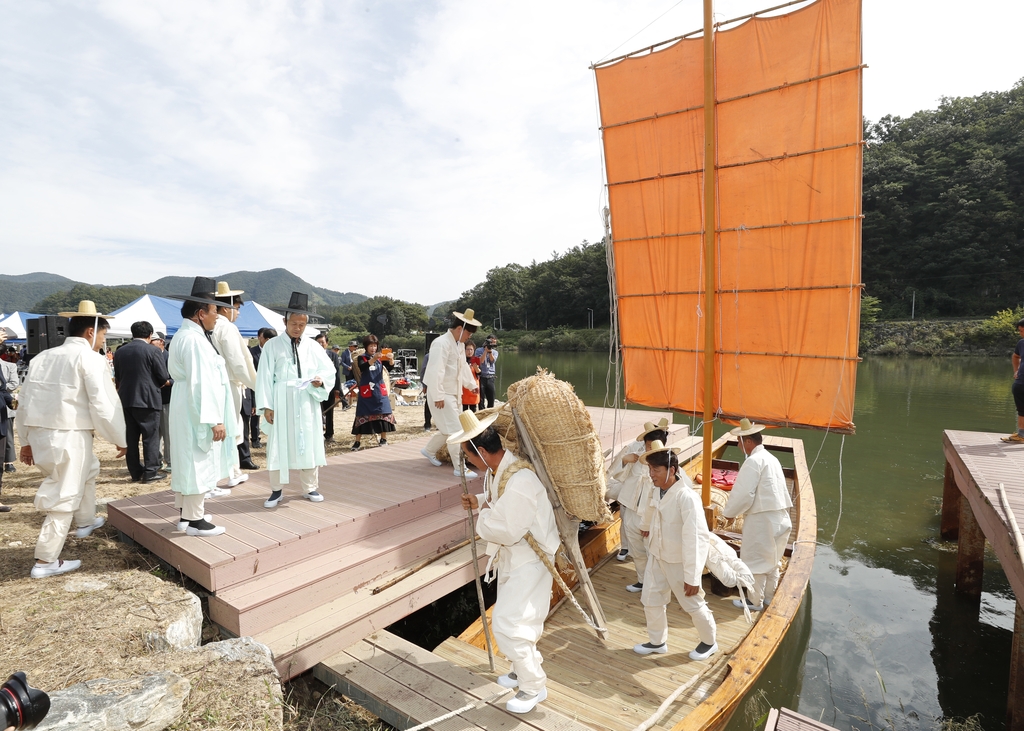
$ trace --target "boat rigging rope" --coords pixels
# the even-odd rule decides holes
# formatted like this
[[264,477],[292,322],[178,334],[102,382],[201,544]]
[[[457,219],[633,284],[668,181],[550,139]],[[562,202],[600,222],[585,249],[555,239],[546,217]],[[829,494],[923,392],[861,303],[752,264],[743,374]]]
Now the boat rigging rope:
[[665,713],[670,705],[680,696],[695,686],[703,679],[717,669],[730,658],[731,654],[723,654],[694,677],[682,685],[666,698],[655,712],[646,720],[634,728],[632,731],[646,731],[655,725]]
[[480,708],[506,695],[514,689],[505,689],[486,698],[478,700],[441,716],[422,723],[406,730],[407,731],[422,731],[466,712]]

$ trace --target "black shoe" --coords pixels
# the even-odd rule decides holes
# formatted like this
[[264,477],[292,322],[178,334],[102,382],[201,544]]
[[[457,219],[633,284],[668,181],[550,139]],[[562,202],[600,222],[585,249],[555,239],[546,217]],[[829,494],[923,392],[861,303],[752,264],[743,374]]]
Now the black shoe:
[[247,470],[257,470],[261,468],[252,461],[250,460],[245,462],[240,463],[240,468]]
[[156,475],[145,476],[138,481],[145,484],[161,481],[167,478],[169,476],[165,473],[157,473]]
[[354,442],[351,447],[351,451],[359,451],[361,448],[361,443],[359,442]]
[[14,464],[12,463],[7,463],[4,468],[4,471],[10,473],[16,472],[16,468]]
[[254,441],[252,442],[251,443],[251,447],[254,448],[262,448],[262,442],[258,441]]

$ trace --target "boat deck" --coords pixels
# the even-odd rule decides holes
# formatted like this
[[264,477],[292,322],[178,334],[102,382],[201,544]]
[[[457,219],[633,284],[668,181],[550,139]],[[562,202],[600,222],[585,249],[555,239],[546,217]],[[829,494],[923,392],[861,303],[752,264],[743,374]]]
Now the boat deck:
[[[1011,655],[1007,718],[1010,731],[1024,731],[1024,559],[1016,544],[1013,529],[1024,530],[1024,444],[1001,442],[1002,434],[946,430],[943,439],[945,459],[945,477],[940,531],[943,539],[958,540],[956,592],[980,599],[984,566],[984,547],[987,539],[997,557],[1016,597],[1014,631]],[[1001,486],[1012,517],[1004,507]]]

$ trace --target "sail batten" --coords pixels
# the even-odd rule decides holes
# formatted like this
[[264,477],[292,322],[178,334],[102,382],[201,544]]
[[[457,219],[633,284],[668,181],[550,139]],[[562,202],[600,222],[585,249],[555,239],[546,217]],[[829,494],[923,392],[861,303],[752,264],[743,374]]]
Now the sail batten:
[[[862,134],[860,0],[819,0],[787,15],[758,19],[716,34],[714,120],[718,131],[713,162],[705,162],[704,39],[682,40],[655,52],[596,67],[605,155],[618,318],[627,401],[699,415],[708,408],[720,418],[750,417],[770,424],[852,431],[859,323]],[[706,293],[714,292],[714,345],[705,340]],[[705,213],[705,170],[717,193],[713,211]],[[714,232],[714,258],[703,256],[707,217]],[[705,353],[712,353],[714,380],[704,381]],[[713,261],[712,283],[705,282],[704,261]]]

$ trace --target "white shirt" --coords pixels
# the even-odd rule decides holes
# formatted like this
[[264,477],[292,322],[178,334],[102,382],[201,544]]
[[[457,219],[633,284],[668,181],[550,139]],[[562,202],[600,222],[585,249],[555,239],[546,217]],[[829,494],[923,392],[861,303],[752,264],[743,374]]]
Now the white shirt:
[[644,522],[650,525],[648,552],[665,563],[683,564],[684,582],[692,586],[699,586],[709,550],[710,536],[701,502],[688,477],[684,475],[664,493],[655,486],[652,492]]
[[780,461],[761,445],[757,445],[743,463],[722,514],[727,518],[733,518],[741,515],[778,510],[786,510],[793,506]]
[[229,380],[235,384],[240,384],[246,388],[256,390],[256,370],[253,363],[253,357],[236,325],[223,316],[218,316],[211,334],[211,340],[219,354],[224,358]]
[[472,390],[477,389],[476,380],[467,362],[465,344],[458,342],[449,330],[435,339],[431,345],[428,359],[424,374],[423,381],[431,400],[441,400],[439,395],[457,396],[460,400],[463,387]]

